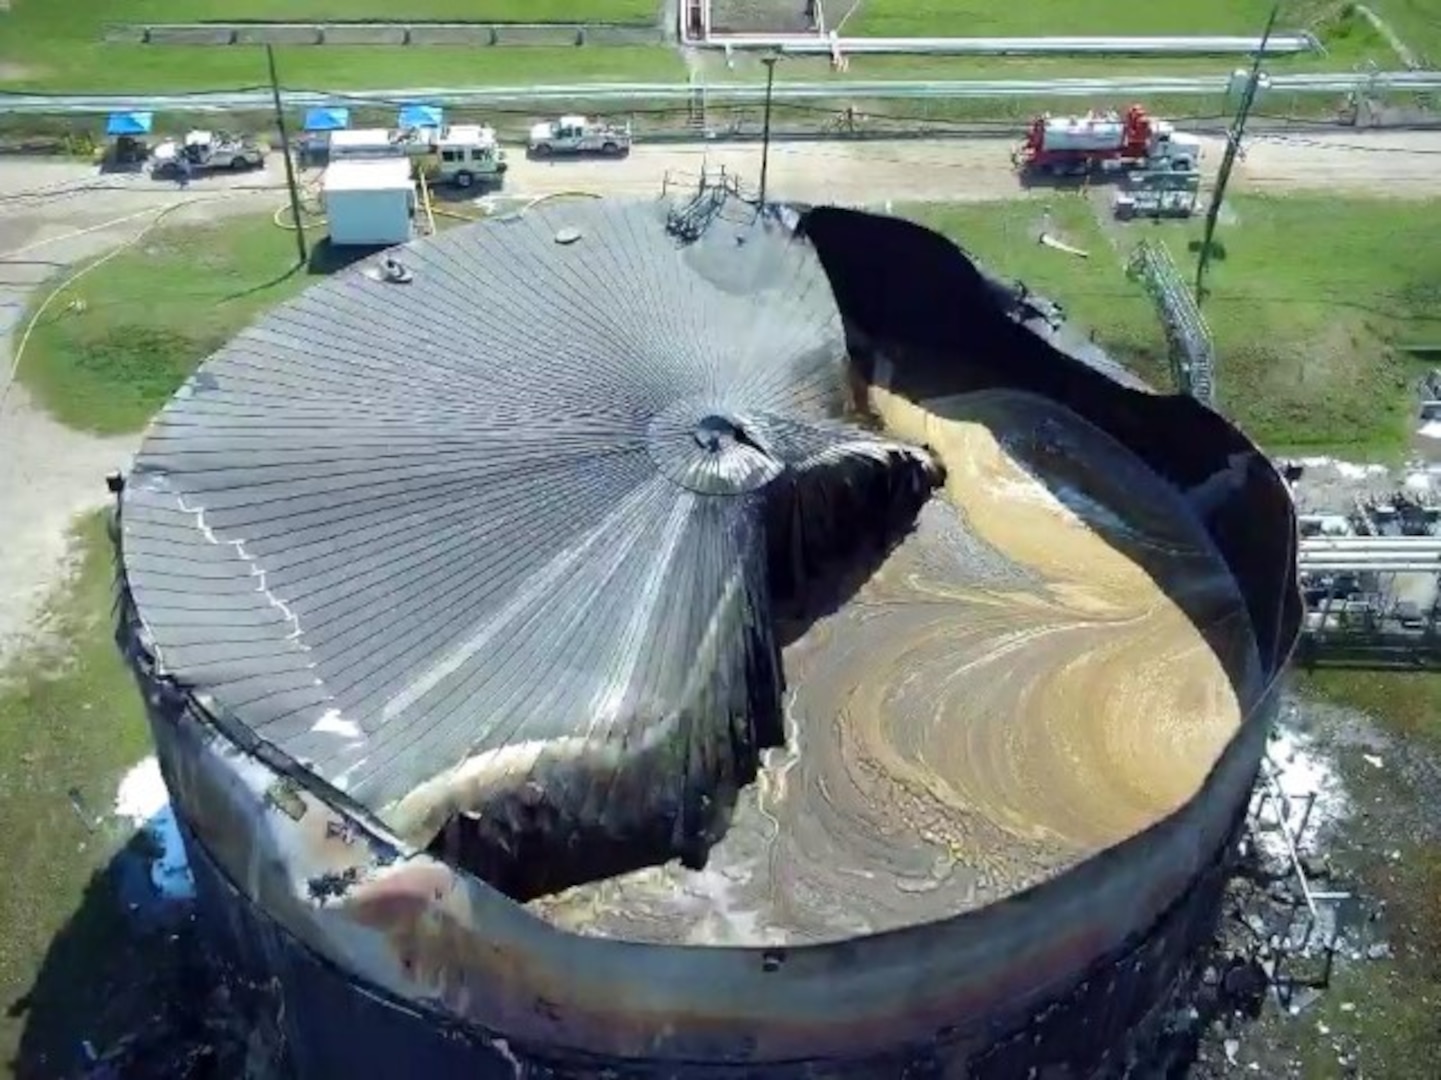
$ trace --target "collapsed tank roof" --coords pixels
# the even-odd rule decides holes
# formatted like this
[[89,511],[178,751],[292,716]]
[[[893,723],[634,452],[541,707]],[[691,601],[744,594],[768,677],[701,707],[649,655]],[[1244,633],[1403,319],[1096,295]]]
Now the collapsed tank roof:
[[696,243],[678,243],[657,206],[586,201],[438,236],[400,250],[400,272],[341,273],[273,312],[206,362],[152,424],[122,496],[122,547],[127,581],[159,672],[197,693],[221,722],[247,731],[421,844],[454,815],[543,783],[547,800],[575,826],[656,816],[682,852],[705,844],[715,811],[753,775],[758,750],[781,739],[779,649],[772,636],[767,545],[790,544],[797,574],[836,541],[829,528],[802,529],[799,520],[883,518],[874,508],[920,504],[934,479],[928,454],[840,420],[847,403],[846,335],[823,269],[810,247],[740,203]]

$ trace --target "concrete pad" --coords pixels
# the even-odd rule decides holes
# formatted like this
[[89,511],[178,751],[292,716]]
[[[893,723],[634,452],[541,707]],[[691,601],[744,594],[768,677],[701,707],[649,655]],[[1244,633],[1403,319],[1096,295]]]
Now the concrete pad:
[[235,32],[233,27],[169,26],[161,27],[157,26],[149,29],[148,43],[160,45],[172,45],[213,46],[234,44]]
[[480,46],[489,46],[495,43],[493,28],[489,25],[461,24],[427,25],[416,24],[410,27],[410,44],[422,46],[444,46],[449,45],[475,47]]
[[648,27],[630,26],[586,26],[582,32],[582,43],[590,45],[636,46],[665,43],[666,38],[665,30],[657,26]]
[[495,27],[497,45],[569,46],[579,44],[581,33],[579,26],[499,25]]
[[263,44],[294,46],[320,45],[323,41],[321,30],[317,24],[307,26],[255,26],[237,27],[235,43],[248,45]]
[[114,44],[144,44],[147,37],[147,29],[144,25],[124,24],[109,24],[104,27],[102,39],[105,43]]
[[405,26],[359,25],[340,25],[328,24],[322,26],[322,44],[338,46],[400,46],[408,43],[408,31]]

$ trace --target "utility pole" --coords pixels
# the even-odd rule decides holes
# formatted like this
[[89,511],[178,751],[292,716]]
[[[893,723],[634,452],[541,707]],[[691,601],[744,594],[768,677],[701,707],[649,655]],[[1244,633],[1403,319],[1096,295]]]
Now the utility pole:
[[1237,115],[1229,132],[1227,144],[1207,214],[1195,279],[1195,300],[1198,305],[1203,302],[1205,290],[1204,284],[1212,253],[1213,239],[1221,207],[1234,163],[1240,148],[1245,129],[1262,77],[1262,66],[1268,44],[1281,7],[1279,0],[1272,8],[1255,57],[1254,62],[1243,92]]
[[276,121],[278,126],[285,166],[288,189],[296,240],[299,263],[303,267],[309,259],[301,214],[300,201],[281,98],[273,47],[267,43],[266,53]]
[[775,68],[779,55],[772,52],[761,58],[767,69],[767,76],[763,123],[763,141],[760,186],[760,207],[764,209],[767,198],[768,163],[772,102]]

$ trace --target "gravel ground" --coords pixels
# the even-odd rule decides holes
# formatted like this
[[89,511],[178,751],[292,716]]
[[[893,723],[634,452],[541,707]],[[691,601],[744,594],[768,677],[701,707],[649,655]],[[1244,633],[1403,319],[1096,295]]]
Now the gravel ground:
[[[773,194],[782,198],[855,204],[914,201],[977,201],[1014,198],[1021,194],[1010,158],[1012,138],[976,138],[947,140],[872,140],[849,142],[785,142],[772,145],[768,180]],[[1252,139],[1233,176],[1233,191],[1276,193],[1294,191],[1383,195],[1400,198],[1441,197],[1441,170],[1435,166],[1441,151],[1441,131],[1374,134],[1354,132],[1303,137],[1274,134]],[[724,167],[752,186],[759,180],[760,149],[757,143],[639,145],[623,160],[515,161],[507,178],[507,191],[522,194],[540,194],[582,188],[610,195],[655,196],[660,179],[667,174],[692,183],[703,167]],[[1224,141],[1207,137],[1202,163],[1208,180],[1220,164]]]
[[808,16],[806,0],[711,0],[711,22],[713,33],[761,33],[765,32],[792,33],[804,32],[813,28],[811,20]]

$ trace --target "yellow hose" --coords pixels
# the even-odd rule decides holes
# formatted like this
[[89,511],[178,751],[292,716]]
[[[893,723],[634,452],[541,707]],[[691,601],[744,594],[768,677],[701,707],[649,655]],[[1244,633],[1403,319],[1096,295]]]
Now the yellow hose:
[[[299,228],[303,231],[323,226],[327,220],[318,194],[319,190],[319,181],[312,181],[305,184],[302,189],[301,212],[311,220],[301,222]],[[293,216],[289,201],[276,208],[272,218],[273,223],[278,227],[293,232],[298,230],[294,220],[285,220]]]
[[417,178],[421,190],[422,202],[426,215],[430,235],[434,235],[436,231],[430,188],[426,178],[425,170],[418,170]]
[[[422,169],[417,174],[430,233],[436,233],[435,218],[440,217],[471,223],[486,220],[492,215],[486,213],[470,214],[435,206],[425,173]],[[581,190],[569,190],[540,195],[530,199],[521,208],[503,216],[508,217],[522,216],[531,209],[544,202],[566,198],[603,198],[599,193]],[[300,229],[308,230],[324,226],[328,221],[316,198],[319,182],[311,182],[305,186],[305,194],[314,201],[311,205],[302,205],[302,211],[310,220],[302,222]],[[276,226],[289,231],[296,231],[296,226],[291,219],[291,209],[288,202],[275,209],[272,220]]]

